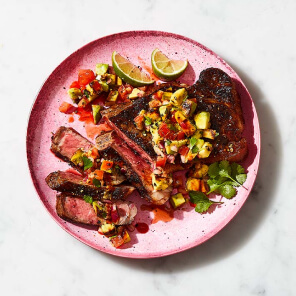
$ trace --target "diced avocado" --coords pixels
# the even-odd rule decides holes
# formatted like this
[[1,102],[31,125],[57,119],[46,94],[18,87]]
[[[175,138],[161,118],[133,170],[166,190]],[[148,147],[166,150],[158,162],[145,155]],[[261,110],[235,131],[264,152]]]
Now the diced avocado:
[[106,101],[111,102],[116,102],[118,97],[118,93],[119,95],[118,91],[114,90],[115,91],[110,91],[106,100]]
[[83,160],[82,158],[84,153],[82,149],[78,149],[71,158],[71,162],[72,162],[76,165],[80,165],[80,163],[82,167],[83,165]]
[[101,117],[101,116],[100,112],[102,107],[99,105],[92,105],[92,110],[94,122],[96,124],[100,121]]
[[71,88],[68,90],[68,94],[74,103],[77,104],[79,101],[82,95],[82,93],[80,89],[78,88]]
[[203,131],[202,130],[198,130],[191,136],[197,139],[200,139],[203,135]]
[[187,191],[199,191],[200,189],[200,185],[201,181],[200,179],[192,178],[191,177],[187,179],[186,186]]
[[208,171],[208,166],[205,164],[204,164],[199,163],[195,165],[195,170],[193,172],[192,176],[196,178],[201,178],[207,175]]
[[80,107],[84,108],[89,102],[90,101],[86,98],[84,97],[79,101],[78,106],[79,107]]
[[185,88],[180,88],[182,89],[179,89],[172,94],[170,100],[172,104],[176,106],[180,106],[185,98],[187,97],[187,92]]
[[152,136],[152,139],[155,144],[158,144],[161,139],[162,141],[162,139],[159,134],[158,131],[158,126],[156,124],[152,124],[151,126],[150,124],[150,132]]
[[191,150],[190,149],[186,155],[185,154],[185,159],[184,163],[187,163],[188,161],[192,161],[198,154],[199,153]]
[[163,190],[165,190],[170,185],[169,180],[170,179],[162,177],[158,177],[154,174],[152,174],[152,184],[154,189],[158,191]]
[[179,207],[185,203],[186,201],[182,194],[183,193],[180,193],[176,194],[172,196],[171,195],[170,202],[174,209],[178,208]]
[[205,158],[209,157],[210,154],[213,148],[212,149],[212,144],[208,142],[205,142],[201,149],[200,150],[198,154],[198,157],[201,158]]
[[106,82],[102,81],[99,81],[100,85],[101,83],[102,91],[108,92],[109,90],[109,86]]
[[98,97],[98,93],[88,84],[87,86],[86,84],[86,90],[90,93],[88,93],[87,97],[89,101],[90,102],[94,100],[94,99]]
[[203,111],[198,113],[197,113],[194,118],[196,126],[199,129],[208,129],[210,126],[210,113],[208,112]]
[[198,104],[193,101],[189,99],[187,99],[182,103],[181,108],[185,116],[189,117],[188,118],[192,116],[194,113],[196,109],[197,105]]
[[102,75],[106,73],[107,73],[109,65],[108,64],[104,64],[100,63],[98,64],[96,64],[96,68],[95,71],[96,75]]
[[175,118],[178,123],[185,121],[187,119],[185,115],[180,111],[176,111],[175,114]]
[[165,120],[169,114],[171,107],[167,105],[168,106],[161,106],[159,109],[160,117],[161,115],[162,120]]
[[112,223],[104,223],[100,226],[99,231],[99,232],[103,233],[106,237],[112,236],[116,234],[116,228],[114,224]]
[[138,95],[143,93],[140,89],[136,88],[134,88],[130,94],[129,97],[129,99],[135,99],[139,97],[140,96]]
[[[166,153],[169,154],[176,154],[174,153],[178,152],[179,148],[187,144],[187,139],[183,139],[185,140],[175,140],[170,142],[169,145],[165,144]],[[172,150],[172,147],[174,147],[176,148]],[[173,151],[176,150],[178,151]]]
[[203,136],[204,138],[213,139],[211,140],[215,139],[216,135],[216,131],[211,129],[205,129],[207,130],[203,130]]
[[101,79],[100,80],[105,82],[109,85],[114,86],[116,83],[116,76],[115,74],[111,74],[107,73],[103,75],[101,75]]
[[122,84],[122,79],[118,76],[117,75],[117,80],[116,84],[119,86],[123,85]]
[[163,102],[165,100],[170,101],[172,94],[172,92],[163,92],[162,97]]
[[150,118],[152,122],[153,122],[161,120],[161,118],[158,112],[156,111],[152,111],[154,112],[147,112],[145,116],[146,117]]

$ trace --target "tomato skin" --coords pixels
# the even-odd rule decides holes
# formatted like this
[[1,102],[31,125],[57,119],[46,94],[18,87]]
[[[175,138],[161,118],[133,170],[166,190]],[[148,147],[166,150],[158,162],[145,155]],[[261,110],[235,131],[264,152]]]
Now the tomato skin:
[[185,133],[183,131],[179,131],[177,134],[177,135],[176,139],[179,140],[184,140],[185,138]]
[[171,131],[166,123],[162,122],[162,123],[159,128],[158,132],[161,137],[166,138],[167,138],[167,137],[171,132]]
[[171,119],[170,117],[171,122],[176,123],[177,123],[175,116],[176,111],[173,111],[171,114]]
[[137,129],[142,130],[144,129],[144,115],[140,114],[138,116],[134,118],[134,121],[136,125]]
[[81,86],[85,86],[95,79],[95,75],[93,71],[89,69],[83,70],[85,69],[80,69],[82,70],[79,70],[78,78],[78,82]]
[[179,150],[179,154],[183,155],[183,156],[187,154],[190,149],[188,149],[190,148],[186,146],[182,146]]
[[90,86],[97,92],[101,90],[101,85],[98,80],[92,80],[94,81],[90,82]]
[[165,157],[158,156],[157,159],[156,163],[156,167],[165,167],[166,162],[167,158]]
[[72,84],[70,86],[70,88],[76,88],[80,89],[80,85],[78,81],[76,81],[72,82]]
[[95,178],[99,180],[103,180],[104,176],[104,171],[100,170],[98,170],[98,169],[94,171]]

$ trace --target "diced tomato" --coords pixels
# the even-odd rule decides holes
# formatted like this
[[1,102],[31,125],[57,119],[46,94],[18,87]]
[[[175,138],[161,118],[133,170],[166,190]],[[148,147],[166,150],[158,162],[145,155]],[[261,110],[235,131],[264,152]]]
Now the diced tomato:
[[94,173],[95,179],[102,180],[103,180],[104,175],[104,171],[100,170],[99,171],[98,169],[94,171]]
[[158,156],[157,159],[156,163],[156,167],[165,167],[166,161],[167,159],[165,155],[164,157]]
[[161,100],[163,95],[163,91],[160,90],[156,92],[153,97],[156,99]]
[[113,161],[104,160],[102,163],[101,168],[101,170],[106,171],[110,170],[113,166]]
[[176,123],[177,123],[175,116],[176,111],[173,111],[171,114],[171,119],[170,117],[171,122]]
[[124,239],[119,235],[118,235],[115,237],[110,239],[111,242],[114,247],[117,248],[124,244]]
[[125,88],[127,93],[130,94],[132,92],[133,88],[131,85],[127,84],[126,84]]
[[95,159],[96,158],[99,156],[99,153],[97,148],[93,147],[91,151],[91,157]]
[[158,100],[156,99],[154,99],[149,102],[149,107],[151,108],[155,108],[161,106],[161,102]]
[[179,122],[180,127],[183,129],[187,129],[187,125],[185,120],[184,122]]
[[82,69],[80,70],[79,71],[78,78],[78,82],[81,86],[85,86],[95,79],[95,75],[93,71],[89,69],[84,70]]
[[134,118],[134,121],[136,125],[137,129],[142,130],[144,129],[144,115],[140,114],[138,116]]
[[121,85],[118,89],[119,96],[123,102],[129,101],[128,97],[129,95],[129,94],[126,89],[124,85]]
[[190,148],[186,146],[182,146],[179,150],[179,154],[184,156],[185,155],[187,154],[190,149],[188,149]]
[[70,88],[78,88],[79,90],[80,86],[80,85],[78,81],[74,81],[70,86]]
[[169,135],[171,131],[166,123],[162,122],[162,123],[159,128],[158,132],[161,137],[165,138]]
[[185,139],[185,133],[182,131],[180,131],[177,133],[176,140],[181,140]]
[[76,107],[66,102],[64,102],[60,105],[59,110],[59,111],[66,114],[70,114],[74,112],[76,109]]
[[97,92],[101,90],[101,85],[98,80],[93,80],[90,84],[91,87]]
[[196,204],[189,202],[190,206],[192,207],[196,207]]

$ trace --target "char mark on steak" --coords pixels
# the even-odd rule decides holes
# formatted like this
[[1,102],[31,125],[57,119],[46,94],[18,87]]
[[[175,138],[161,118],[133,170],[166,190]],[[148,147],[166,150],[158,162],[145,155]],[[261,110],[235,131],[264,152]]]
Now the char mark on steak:
[[66,193],[62,193],[57,195],[56,202],[56,210],[58,215],[62,218],[73,222],[82,223],[88,225],[101,225],[106,222],[107,219],[112,220],[111,211],[113,214],[113,218],[116,217],[116,219],[112,221],[115,225],[127,225],[131,223],[134,219],[137,213],[137,209],[135,205],[131,202],[125,201],[117,201],[112,204],[108,203],[104,203],[98,202],[101,210],[96,212],[92,204],[88,203],[83,200],[82,196],[75,196]]
[[197,99],[197,108],[196,112],[205,111],[210,112],[211,128],[216,130],[219,134],[215,139],[213,145],[213,150],[208,158],[203,159],[204,162],[210,163],[222,160],[236,161],[237,162],[242,161],[246,156],[248,149],[246,139],[241,136],[244,128],[244,121],[242,113],[240,98],[236,90],[234,82],[229,75],[220,69],[216,68],[209,68],[201,72],[199,79],[195,84],[187,88],[188,95]]
[[149,110],[149,103],[153,94],[159,90],[165,91],[170,88],[174,90],[181,86],[180,84],[174,83],[167,83],[158,86],[154,88],[149,94],[144,97],[138,99],[131,102],[124,103],[110,108],[101,112],[103,118],[117,133],[129,146],[145,160],[152,165],[153,162],[156,161],[157,155],[154,150],[152,140],[151,134],[147,133],[145,137],[142,132],[136,128],[134,122],[134,118],[139,114],[141,110]]
[[105,187],[103,186],[99,188],[93,185],[90,185],[86,182],[84,177],[70,172],[57,171],[50,174],[46,177],[46,182],[51,189],[61,192],[66,192],[71,193],[78,196],[84,195],[88,195],[92,196],[96,200],[102,200],[106,199],[117,200],[124,199],[136,189],[132,186],[125,186],[121,185],[116,187],[111,186]]
[[106,151],[115,150],[125,162],[126,174],[127,178],[138,190],[142,197],[155,204],[164,204],[168,200],[171,190],[171,186],[165,190],[161,191],[154,191],[152,184],[152,177],[151,175],[153,171],[152,166],[148,163],[142,157],[137,154],[118,136],[116,132],[112,131],[96,138],[96,146],[100,153]]

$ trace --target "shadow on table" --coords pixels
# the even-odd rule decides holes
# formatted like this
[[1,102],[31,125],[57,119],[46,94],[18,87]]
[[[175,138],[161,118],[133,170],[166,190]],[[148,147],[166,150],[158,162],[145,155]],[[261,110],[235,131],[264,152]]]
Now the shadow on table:
[[240,211],[228,225],[211,239],[203,244],[194,248],[181,253],[165,257],[146,260],[134,260],[123,258],[114,257],[104,254],[104,256],[109,256],[110,260],[129,267],[152,272],[161,273],[180,272],[192,269],[197,269],[224,259],[238,251],[254,236],[257,230],[268,215],[276,215],[276,211],[271,212],[271,207],[276,194],[279,176],[281,171],[282,153],[282,148],[276,143],[281,143],[278,124],[274,113],[267,98],[263,94],[258,86],[241,70],[232,64],[233,69],[237,72],[249,91],[254,101],[259,118],[261,133],[261,156],[259,172],[253,189],[248,199]]

